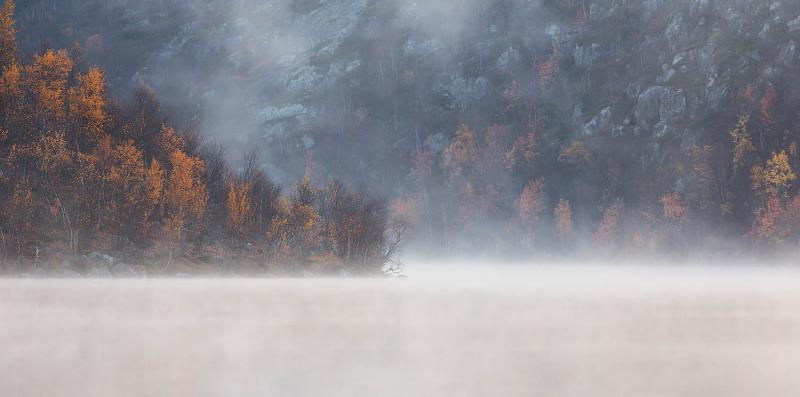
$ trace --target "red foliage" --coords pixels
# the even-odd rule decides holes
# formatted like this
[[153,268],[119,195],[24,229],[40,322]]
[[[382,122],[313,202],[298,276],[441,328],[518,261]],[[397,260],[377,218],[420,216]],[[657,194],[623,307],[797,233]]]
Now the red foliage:
[[524,188],[516,205],[519,217],[524,221],[528,223],[536,221],[545,207],[544,182],[544,178],[540,178],[535,181],[532,181]]
[[774,88],[770,87],[761,98],[760,105],[760,110],[762,125],[766,128],[770,129],[775,126],[777,122],[775,117],[778,98],[777,92]]
[[503,96],[511,105],[519,101],[520,98],[518,84],[515,79],[508,88],[504,91]]
[[772,197],[768,199],[766,208],[762,208],[757,211],[755,219],[751,229],[750,234],[758,240],[775,240],[779,238],[777,225],[782,214],[783,210],[779,197]]
[[614,238],[618,230],[620,214],[622,209],[620,205],[615,204],[608,207],[604,212],[602,221],[598,228],[594,234],[593,239],[596,244],[599,244],[611,242]]
[[675,221],[683,221],[685,216],[685,209],[681,203],[679,195],[676,193],[670,193],[663,196],[660,201],[663,206],[664,218]]
[[557,45],[553,43],[552,52],[548,59],[537,65],[537,69],[540,87],[540,88],[545,89],[549,88],[558,71],[558,64],[557,59],[559,52]]

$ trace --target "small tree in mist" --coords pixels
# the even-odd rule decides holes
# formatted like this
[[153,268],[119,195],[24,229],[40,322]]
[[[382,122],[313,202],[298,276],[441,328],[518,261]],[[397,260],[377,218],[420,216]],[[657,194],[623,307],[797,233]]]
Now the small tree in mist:
[[618,237],[620,225],[620,219],[622,212],[623,205],[616,203],[607,207],[603,212],[602,219],[593,236],[593,242],[596,248],[612,251],[616,249],[616,240]]
[[530,246],[533,241],[536,226],[540,218],[546,207],[546,199],[544,190],[545,182],[542,177],[528,183],[524,188],[515,204],[515,206],[522,231],[523,232],[521,238],[524,244]]
[[252,187],[248,182],[236,181],[229,181],[228,184],[227,210],[228,214],[228,227],[232,235],[239,239],[245,239],[250,235],[253,224],[253,206],[251,200],[251,195]]
[[278,213],[273,221],[268,234],[268,239],[272,248],[273,258],[285,258],[303,262],[311,255],[313,250],[321,241],[321,232],[320,215],[315,205],[318,199],[319,189],[312,185],[308,177],[295,185],[294,190],[288,197],[281,200]]
[[560,199],[556,207],[554,212],[556,223],[557,238],[563,243],[567,241],[571,234],[573,229],[572,209],[569,201],[564,199]]
[[733,159],[734,171],[741,169],[746,169],[749,157],[755,150],[752,140],[748,132],[748,127],[750,118],[749,115],[741,115],[735,127],[730,134],[733,147]]
[[682,203],[679,195],[673,192],[663,195],[659,200],[662,205],[664,218],[673,222],[682,222],[685,220],[686,210]]
[[243,162],[238,174],[229,176],[227,183],[228,189],[227,193],[226,210],[229,233],[241,240],[253,243],[263,241],[266,237],[271,223],[278,213],[280,190],[267,176],[260,166],[259,161],[259,152],[251,151],[244,155]]

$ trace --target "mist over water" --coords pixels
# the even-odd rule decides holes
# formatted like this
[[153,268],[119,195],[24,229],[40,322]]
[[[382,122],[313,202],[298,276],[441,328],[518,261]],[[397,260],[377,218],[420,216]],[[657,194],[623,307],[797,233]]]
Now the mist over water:
[[670,396],[791,396],[800,386],[796,373],[800,365],[797,271],[784,268],[756,269],[574,267],[541,267],[459,273],[412,269],[410,279],[317,279],[96,281],[92,280],[0,280],[0,389],[8,396],[367,396],[512,396],[516,395],[593,396],[647,395]]

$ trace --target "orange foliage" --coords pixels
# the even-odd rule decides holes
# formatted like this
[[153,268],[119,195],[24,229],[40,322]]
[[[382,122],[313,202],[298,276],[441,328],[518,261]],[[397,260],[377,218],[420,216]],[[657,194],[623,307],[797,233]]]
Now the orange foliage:
[[200,159],[189,156],[181,151],[175,151],[171,156],[171,168],[164,197],[167,213],[166,229],[169,235],[176,241],[181,241],[190,227],[192,222],[197,222],[203,217],[208,199],[205,182],[201,179],[204,168],[204,162]]
[[173,128],[166,125],[162,125],[157,140],[158,157],[164,159],[168,159],[177,151],[185,151],[185,143],[183,139]]
[[506,155],[506,162],[507,168],[512,169],[524,164],[529,164],[537,157],[537,136],[533,127],[532,127],[528,133],[528,134],[518,137]]
[[770,240],[778,243],[782,236],[778,231],[777,224],[782,213],[783,209],[779,198],[775,197],[770,197],[767,201],[766,208],[762,208],[756,211],[756,217],[750,232],[757,240]]
[[794,181],[797,177],[790,165],[788,156],[785,151],[773,154],[763,168],[757,164],[751,169],[751,177],[752,187],[756,195],[760,197],[786,197],[789,189]]
[[733,146],[733,159],[734,169],[743,168],[746,164],[747,158],[751,153],[755,152],[755,148],[749,135],[747,130],[750,117],[749,115],[743,115],[739,117],[736,127],[732,130],[730,134]]
[[444,149],[443,156],[445,167],[459,171],[463,167],[475,164],[479,156],[477,139],[473,131],[466,125],[462,123],[455,137],[449,146]]
[[13,0],[6,0],[0,11],[0,67],[4,68],[15,63],[17,55],[16,30],[14,16],[15,5]]
[[13,124],[19,116],[20,111],[19,106],[22,99],[21,76],[21,71],[18,65],[15,63],[3,68],[0,78],[0,104],[4,120],[7,127]]
[[292,195],[287,199],[283,198],[280,202],[278,214],[274,219],[268,233],[268,238],[272,243],[275,249],[285,254],[304,257],[310,256],[311,250],[321,242],[322,233],[321,222],[321,216],[315,207],[320,191],[312,185],[307,176],[302,181],[297,184]]
[[[153,190],[154,186],[162,183],[154,181],[153,177],[163,176],[163,172],[158,176],[158,163],[151,164],[150,170],[146,169],[142,154],[133,144],[133,142],[129,141],[119,145],[114,149],[111,162],[111,166],[106,177],[113,193],[112,198],[113,217],[115,222],[117,234],[125,238],[142,237],[149,228],[151,214],[153,209],[160,198],[160,191],[157,195]],[[157,170],[152,170],[154,165]]]
[[67,80],[73,67],[73,62],[65,50],[47,50],[44,54],[35,56],[33,65],[26,66],[26,84],[33,98],[36,111],[44,122],[55,123],[60,122],[65,117],[65,106],[67,94]]
[[70,90],[70,101],[69,105],[70,111],[80,135],[93,144],[98,144],[102,139],[105,128],[107,122],[105,92],[105,85],[103,73],[97,68],[91,68],[87,74],[78,74],[77,79],[78,85]]
[[540,178],[530,182],[523,190],[518,201],[516,202],[517,212],[520,218],[527,223],[535,222],[545,207],[544,186],[544,178]]
[[559,155],[558,162],[564,165],[571,166],[584,166],[590,164],[593,156],[583,141],[579,140],[570,141],[570,144],[563,149]]
[[787,239],[794,236],[796,241],[797,235],[800,230],[800,195],[796,195],[785,207],[779,197],[771,197],[767,199],[766,206],[757,210],[755,218],[749,234],[757,240],[777,244],[783,243]]
[[240,238],[244,238],[251,229],[253,218],[253,208],[250,196],[251,192],[251,185],[248,183],[242,183],[228,182],[227,206],[228,218],[228,225],[233,234]]
[[147,200],[147,217],[151,217],[162,199],[164,187],[164,178],[165,172],[157,159],[153,159],[149,167],[148,167],[145,179],[145,188]]

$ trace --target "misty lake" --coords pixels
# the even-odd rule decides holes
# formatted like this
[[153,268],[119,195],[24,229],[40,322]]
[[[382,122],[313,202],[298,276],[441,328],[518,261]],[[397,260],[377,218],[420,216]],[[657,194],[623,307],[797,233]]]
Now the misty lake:
[[0,280],[0,394],[6,396],[534,396],[795,396],[800,386],[800,276],[788,269],[705,269],[545,267],[514,271],[418,274],[402,280],[333,279],[329,280],[13,280]]

